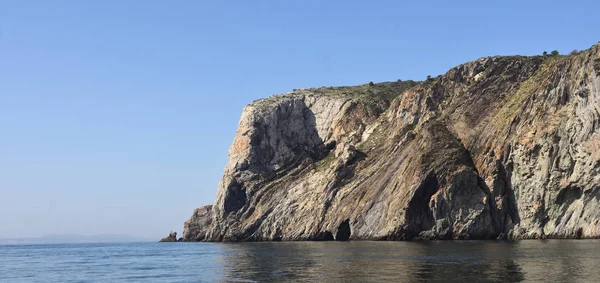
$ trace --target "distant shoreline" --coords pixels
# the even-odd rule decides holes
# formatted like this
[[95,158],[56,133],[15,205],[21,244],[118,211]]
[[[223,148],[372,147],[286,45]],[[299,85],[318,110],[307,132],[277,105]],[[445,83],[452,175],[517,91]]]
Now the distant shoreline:
[[48,235],[40,237],[16,238],[0,238],[0,245],[20,245],[33,244],[31,245],[40,244],[75,244],[82,243],[80,244],[105,243],[131,243],[152,242],[152,240],[148,238],[143,238],[126,235]]

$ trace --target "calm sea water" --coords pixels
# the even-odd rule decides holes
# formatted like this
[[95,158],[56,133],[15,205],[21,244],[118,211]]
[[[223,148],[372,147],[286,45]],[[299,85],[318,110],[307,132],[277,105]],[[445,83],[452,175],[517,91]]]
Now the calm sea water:
[[254,243],[156,243],[26,245],[0,246],[0,282],[220,282],[224,281],[255,282],[309,281],[320,282],[418,282],[422,281],[499,282],[531,281],[548,282],[600,282],[600,240],[553,240],[541,241],[533,240],[511,242],[497,241],[384,242],[306,242]]

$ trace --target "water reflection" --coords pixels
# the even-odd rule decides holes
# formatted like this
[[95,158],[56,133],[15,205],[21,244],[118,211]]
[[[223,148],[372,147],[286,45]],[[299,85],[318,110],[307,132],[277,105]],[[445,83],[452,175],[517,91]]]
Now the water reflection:
[[598,241],[592,240],[582,241],[556,240],[554,241],[518,241],[514,242],[492,241],[392,242],[292,242],[219,244],[223,251],[222,267],[226,280],[255,281],[307,281],[330,282],[348,281],[359,282],[379,282],[383,281],[402,282],[446,281],[501,282],[537,281],[587,281],[594,282],[594,278],[600,278],[600,271],[593,266],[598,259]]
[[596,282],[600,276],[600,269],[596,268],[600,258],[600,241],[596,240],[548,240],[546,241],[524,241],[518,242],[518,257],[516,261],[527,273],[526,279],[531,279],[550,280],[558,282]]

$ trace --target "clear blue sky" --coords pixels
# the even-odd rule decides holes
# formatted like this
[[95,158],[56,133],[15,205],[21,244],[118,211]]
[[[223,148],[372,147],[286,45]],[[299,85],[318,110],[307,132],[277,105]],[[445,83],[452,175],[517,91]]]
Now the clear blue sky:
[[0,7],[0,237],[30,237],[56,233],[92,234],[115,233],[157,238],[165,235],[171,230],[179,231],[195,207],[212,202],[227,158],[227,151],[235,132],[240,113],[244,105],[258,98],[298,88],[329,85],[348,85],[402,79],[422,79],[443,73],[455,65],[487,55],[520,54],[530,55],[556,49],[565,54],[574,49],[586,49],[600,40],[599,1],[485,1],[108,1],[9,1],[3,0]]

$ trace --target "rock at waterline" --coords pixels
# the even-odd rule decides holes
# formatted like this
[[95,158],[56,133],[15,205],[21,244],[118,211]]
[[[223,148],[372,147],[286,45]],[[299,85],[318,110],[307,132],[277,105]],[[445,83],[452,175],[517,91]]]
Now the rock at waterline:
[[159,242],[177,242],[177,233],[175,232],[170,232],[170,234],[166,237],[162,238]]

